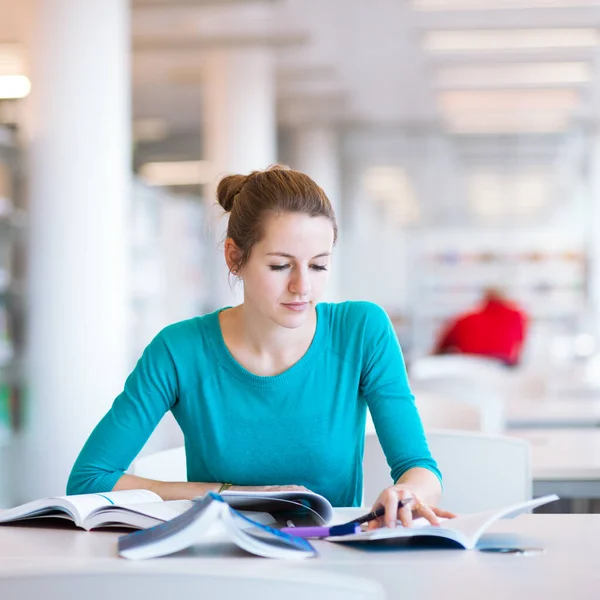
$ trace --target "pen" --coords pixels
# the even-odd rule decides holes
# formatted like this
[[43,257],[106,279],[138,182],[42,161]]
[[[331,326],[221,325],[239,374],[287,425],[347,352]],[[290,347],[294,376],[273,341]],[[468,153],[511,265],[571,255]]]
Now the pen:
[[[385,514],[385,507],[382,506],[377,509],[376,510],[355,519],[346,524],[355,523],[359,524],[371,521]],[[410,497],[405,499],[399,500],[397,508],[399,509],[413,501],[413,497]]]
[[281,531],[291,535],[303,538],[319,538],[324,537],[345,535],[349,534],[360,533],[360,525],[356,522],[352,521],[352,522],[340,525],[331,526],[331,527],[324,526],[292,527],[282,528]]

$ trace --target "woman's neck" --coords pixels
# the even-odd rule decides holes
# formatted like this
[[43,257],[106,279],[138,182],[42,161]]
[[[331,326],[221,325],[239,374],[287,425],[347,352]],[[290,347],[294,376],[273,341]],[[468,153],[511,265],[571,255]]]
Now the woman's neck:
[[226,345],[234,358],[248,370],[259,375],[270,375],[279,373],[290,367],[301,359],[311,345],[316,329],[317,320],[316,313],[314,309],[304,325],[294,329],[285,328],[269,320],[252,310],[249,306],[243,304],[220,313],[220,322],[222,334]]
[[280,355],[290,349],[300,346],[308,346],[313,339],[316,327],[316,312],[313,307],[310,315],[302,326],[292,329],[279,325],[252,310],[247,304],[243,304],[238,307],[240,313],[238,322],[239,330],[243,336],[243,340],[248,350],[257,355]]

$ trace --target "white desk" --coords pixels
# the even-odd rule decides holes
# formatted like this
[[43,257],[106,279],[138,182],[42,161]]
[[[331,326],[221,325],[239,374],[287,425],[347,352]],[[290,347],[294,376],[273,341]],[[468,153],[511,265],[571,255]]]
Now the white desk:
[[532,457],[532,472],[534,483],[534,495],[544,495],[550,493],[555,493],[564,498],[600,498],[600,429],[585,428],[587,429],[546,429],[514,430],[507,432],[508,435],[527,440],[531,443]]
[[[189,575],[221,571],[258,570],[267,575],[285,568],[297,570],[301,573],[330,572],[359,576],[379,581],[384,586],[389,598],[411,598],[477,600],[516,599],[573,600],[598,598],[600,591],[600,570],[596,564],[600,547],[600,515],[525,515],[516,519],[499,522],[491,530],[497,539],[508,536],[526,546],[542,546],[546,551],[529,556],[442,549],[384,549],[368,551],[322,542],[315,542],[321,554],[319,558],[297,561],[275,561],[251,557],[224,545],[187,555],[133,563],[116,556],[117,533],[84,531],[60,528],[42,529],[26,526],[0,527],[0,596],[2,596],[2,578],[20,572],[29,574],[57,571],[62,573],[105,572],[109,578],[113,573],[140,573],[154,576],[158,573]],[[196,578],[193,591],[200,597],[201,582]]]
[[506,423],[507,429],[555,428],[582,428],[586,427],[591,428],[600,427],[600,400],[569,400],[565,398],[558,400],[534,400],[522,398],[513,398],[506,405]]

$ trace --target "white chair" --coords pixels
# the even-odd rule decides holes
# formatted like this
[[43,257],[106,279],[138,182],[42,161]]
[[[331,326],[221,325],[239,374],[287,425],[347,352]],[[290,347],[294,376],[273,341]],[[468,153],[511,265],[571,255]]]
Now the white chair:
[[[418,359],[411,364],[409,374],[414,393],[419,407],[419,394],[426,392],[437,394],[440,399],[446,399],[476,407],[480,413],[478,430],[488,433],[499,433],[505,429],[505,404],[509,388],[510,376],[507,369],[497,362],[484,358],[461,355],[449,355],[447,356],[432,356]],[[441,405],[438,410],[445,410]],[[437,423],[432,424],[437,427]]]
[[413,360],[410,365],[410,376],[422,379],[427,379],[460,375],[478,379],[501,379],[510,371],[498,361],[473,355],[459,354],[427,356]]
[[425,429],[446,429],[479,431],[487,427],[494,427],[491,423],[485,421],[480,405],[475,405],[469,401],[448,396],[442,393],[430,390],[426,387],[422,388],[417,385],[412,387],[412,389],[419,414]]
[[[530,463],[530,446],[526,441],[506,436],[484,434],[476,432],[441,430],[431,430],[426,433],[430,449],[442,473],[444,490],[439,506],[457,513],[472,513],[508,505],[530,499],[532,492],[532,481]],[[381,491],[392,483],[390,470],[376,435],[370,434],[365,437],[365,452],[363,461],[364,493],[363,505],[371,506]]]
[[225,598],[244,597],[265,600],[304,600],[308,598],[316,600],[381,600],[386,597],[382,585],[374,580],[322,570],[296,569],[278,563],[276,569],[270,561],[271,568],[260,568],[254,561],[251,566],[245,566],[238,562],[227,565],[216,564],[209,566],[194,562],[192,567],[176,565],[176,561],[167,561],[161,565],[155,560],[149,569],[137,564],[133,570],[130,563],[120,568],[110,565],[66,568],[54,565],[51,572],[40,567],[25,569],[16,568],[12,574],[0,574],[0,597],[8,599],[24,598],[43,598],[47,600],[102,600],[113,597],[152,600],[170,597],[192,597]]
[[176,482],[187,481],[187,472],[185,450],[184,446],[164,450],[143,456],[135,460],[130,467],[128,471],[132,475],[161,481]]

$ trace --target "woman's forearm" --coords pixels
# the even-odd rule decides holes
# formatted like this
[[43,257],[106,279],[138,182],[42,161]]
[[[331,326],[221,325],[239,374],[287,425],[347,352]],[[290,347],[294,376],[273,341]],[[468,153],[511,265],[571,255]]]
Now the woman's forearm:
[[217,492],[221,486],[221,483],[175,482],[166,482],[154,480],[126,474],[121,477],[114,486],[113,490],[147,489],[156,493],[164,500],[192,499],[199,496],[203,496],[211,491]]
[[423,501],[429,504],[436,505],[440,498],[442,490],[440,482],[436,475],[430,470],[420,467],[415,467],[405,472],[397,481],[395,485],[403,485],[408,487],[421,497]]

